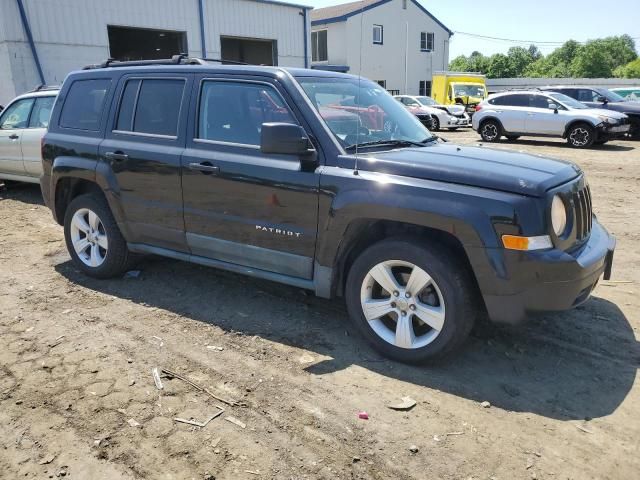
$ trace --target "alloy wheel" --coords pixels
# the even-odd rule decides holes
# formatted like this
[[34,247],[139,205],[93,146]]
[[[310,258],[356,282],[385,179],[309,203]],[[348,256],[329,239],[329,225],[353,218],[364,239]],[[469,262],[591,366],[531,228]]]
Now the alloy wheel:
[[484,139],[488,141],[492,141],[496,139],[498,136],[498,130],[497,126],[493,123],[488,123],[483,126],[482,131],[482,135]]
[[582,147],[588,144],[590,137],[589,132],[585,128],[579,127],[574,129],[573,129],[570,135],[570,140],[573,145],[578,147]]
[[103,264],[106,258],[108,251],[108,240],[106,231],[102,222],[96,213],[87,208],[83,208],[76,211],[72,218],[70,228],[71,238],[74,250],[79,259],[86,265],[93,268],[97,268]]
[[363,313],[370,327],[379,337],[398,348],[413,349],[425,347],[434,341],[443,329],[445,318],[445,303],[441,292],[436,282],[426,271],[409,262],[397,260],[388,260],[373,266],[364,278],[361,289],[361,304]]

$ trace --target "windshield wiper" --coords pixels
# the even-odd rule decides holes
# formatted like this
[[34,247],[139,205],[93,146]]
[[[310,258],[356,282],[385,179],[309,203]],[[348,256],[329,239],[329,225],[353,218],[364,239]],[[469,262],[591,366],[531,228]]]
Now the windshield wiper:
[[356,148],[364,148],[380,146],[415,146],[422,147],[426,146],[426,144],[437,140],[437,138],[432,136],[420,142],[417,142],[409,140],[399,140],[401,139],[393,140],[381,140],[366,142],[355,144],[350,145],[345,148],[347,151],[356,149]]

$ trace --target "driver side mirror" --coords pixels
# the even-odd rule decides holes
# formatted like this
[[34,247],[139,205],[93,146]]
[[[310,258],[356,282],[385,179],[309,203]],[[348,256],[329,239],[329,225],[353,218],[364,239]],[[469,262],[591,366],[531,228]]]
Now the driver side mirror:
[[272,123],[263,123],[261,131],[261,140],[260,149],[262,153],[271,154],[278,154],[302,156],[312,153],[311,143],[304,130],[301,126],[295,124],[274,122]]
[[596,99],[597,102],[604,103],[608,103],[608,100],[603,96],[598,96]]
[[551,104],[548,104],[548,108],[555,111],[554,112],[554,113],[558,113],[558,105],[553,103],[549,103]]

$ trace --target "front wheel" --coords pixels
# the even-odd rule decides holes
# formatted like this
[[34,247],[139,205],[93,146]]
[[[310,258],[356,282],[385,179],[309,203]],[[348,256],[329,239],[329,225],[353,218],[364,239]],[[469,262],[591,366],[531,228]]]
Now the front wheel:
[[94,194],[85,194],[77,197],[69,205],[65,213],[64,228],[66,245],[74,264],[87,275],[97,278],[109,278],[121,275],[127,270],[131,257],[126,242],[122,236],[114,218],[104,197]]
[[585,123],[580,123],[571,127],[567,135],[567,141],[570,146],[574,148],[587,148],[593,145],[595,138],[595,131],[593,127]]
[[501,126],[499,122],[495,120],[486,120],[480,127],[480,134],[482,138],[485,142],[498,142],[502,134],[502,130]]
[[352,320],[370,344],[383,355],[402,362],[416,364],[438,359],[453,351],[464,342],[472,328],[475,316],[473,287],[467,271],[455,259],[455,254],[447,249],[436,244],[424,246],[424,242],[390,239],[371,246],[358,257],[350,269],[345,292],[348,310]]

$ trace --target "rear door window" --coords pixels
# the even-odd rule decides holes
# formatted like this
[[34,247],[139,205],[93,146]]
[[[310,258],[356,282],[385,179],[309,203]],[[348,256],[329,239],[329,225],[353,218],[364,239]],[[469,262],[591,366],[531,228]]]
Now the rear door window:
[[529,96],[524,94],[514,94],[512,95],[505,95],[492,99],[491,103],[495,105],[503,106],[524,107],[529,107]]
[[49,122],[55,99],[52,95],[47,97],[39,97],[35,99],[35,104],[29,120],[29,128],[48,128]]
[[274,88],[268,85],[239,82],[213,81],[204,81],[201,91],[197,139],[259,146],[262,123],[273,122],[297,123],[284,101]]
[[67,94],[63,107],[60,119],[60,126],[64,128],[91,131],[99,131],[100,121],[105,105],[106,94],[110,86],[111,81],[108,79],[90,79],[88,80],[77,80],[73,82]]
[[178,132],[178,123],[186,81],[182,79],[136,79],[127,81],[122,96],[116,127],[118,131],[164,136],[176,137]]
[[18,100],[9,106],[2,114],[0,118],[0,129],[6,130],[9,129],[22,129],[27,127],[29,116],[34,100],[33,98],[28,98],[26,99]]

